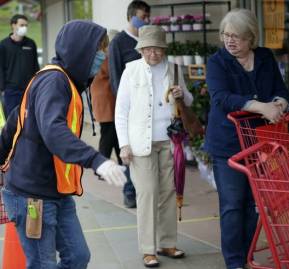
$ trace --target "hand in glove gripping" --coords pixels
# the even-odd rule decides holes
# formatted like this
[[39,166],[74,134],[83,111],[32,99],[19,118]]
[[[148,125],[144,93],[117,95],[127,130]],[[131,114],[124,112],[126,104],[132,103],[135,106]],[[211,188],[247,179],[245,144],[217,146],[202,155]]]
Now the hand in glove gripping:
[[117,186],[123,186],[127,180],[126,176],[125,176],[124,172],[126,169],[126,167],[118,165],[114,161],[108,160],[103,163],[97,168],[96,173],[98,174],[105,180],[110,184],[113,184]]

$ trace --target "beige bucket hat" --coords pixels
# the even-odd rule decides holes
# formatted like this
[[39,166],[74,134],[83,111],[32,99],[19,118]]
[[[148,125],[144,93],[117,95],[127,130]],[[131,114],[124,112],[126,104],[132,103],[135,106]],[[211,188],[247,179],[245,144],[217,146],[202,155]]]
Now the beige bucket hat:
[[144,26],[139,29],[139,34],[138,41],[137,45],[135,49],[139,49],[147,47],[156,47],[167,48],[166,39],[166,34],[162,27],[154,25],[146,25],[148,26]]

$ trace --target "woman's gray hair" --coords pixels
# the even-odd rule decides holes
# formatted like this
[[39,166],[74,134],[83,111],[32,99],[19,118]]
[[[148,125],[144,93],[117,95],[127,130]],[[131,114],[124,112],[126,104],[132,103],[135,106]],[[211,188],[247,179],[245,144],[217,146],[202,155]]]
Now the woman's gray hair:
[[226,26],[229,25],[237,32],[234,33],[238,35],[242,38],[247,39],[251,41],[251,48],[253,49],[257,47],[258,46],[259,36],[258,25],[256,17],[253,12],[247,9],[233,9],[225,15],[220,24],[220,29],[219,31],[220,39],[223,43],[223,38],[222,33],[223,33]]

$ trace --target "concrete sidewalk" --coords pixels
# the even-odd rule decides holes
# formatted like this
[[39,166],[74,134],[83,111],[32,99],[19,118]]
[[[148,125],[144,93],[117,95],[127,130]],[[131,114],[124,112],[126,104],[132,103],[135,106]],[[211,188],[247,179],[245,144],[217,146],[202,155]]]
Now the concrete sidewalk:
[[[76,198],[79,216],[92,256],[88,269],[138,269],[144,268],[140,254],[138,253],[135,209],[127,209],[123,207],[122,197],[122,193],[121,189],[107,184],[103,181],[98,180],[92,170],[86,170],[83,179],[83,184],[85,192],[81,198]],[[219,227],[217,194],[207,183],[200,179],[198,171],[191,167],[187,167],[186,172],[185,203],[182,214],[184,219],[178,224],[179,238],[178,247],[182,249],[187,253],[186,258],[179,260],[174,260],[160,256],[161,268],[168,269],[221,269],[225,268],[220,249]],[[84,128],[82,139],[88,143],[96,147],[98,143],[98,136],[93,138],[90,126]],[[0,253],[2,253],[4,225],[0,225]]]

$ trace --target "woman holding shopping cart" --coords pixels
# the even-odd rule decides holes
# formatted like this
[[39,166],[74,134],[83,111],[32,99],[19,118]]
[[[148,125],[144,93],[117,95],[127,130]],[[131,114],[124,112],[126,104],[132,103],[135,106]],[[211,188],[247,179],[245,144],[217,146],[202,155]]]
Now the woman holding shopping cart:
[[207,81],[211,102],[211,107],[206,136],[205,147],[212,157],[213,161],[213,169],[219,197],[222,252],[228,269],[240,269],[245,268],[247,254],[254,234],[258,217],[255,210],[255,205],[246,176],[229,167],[227,163],[228,158],[241,150],[235,127],[226,117],[229,112],[240,110],[259,113],[265,118],[274,123],[278,122],[287,108],[289,97],[288,91],[284,83],[273,55],[269,49],[258,47],[258,27],[256,17],[251,11],[244,9],[235,9],[226,14],[220,25],[220,38],[224,45],[221,49],[210,58],[207,65]]

